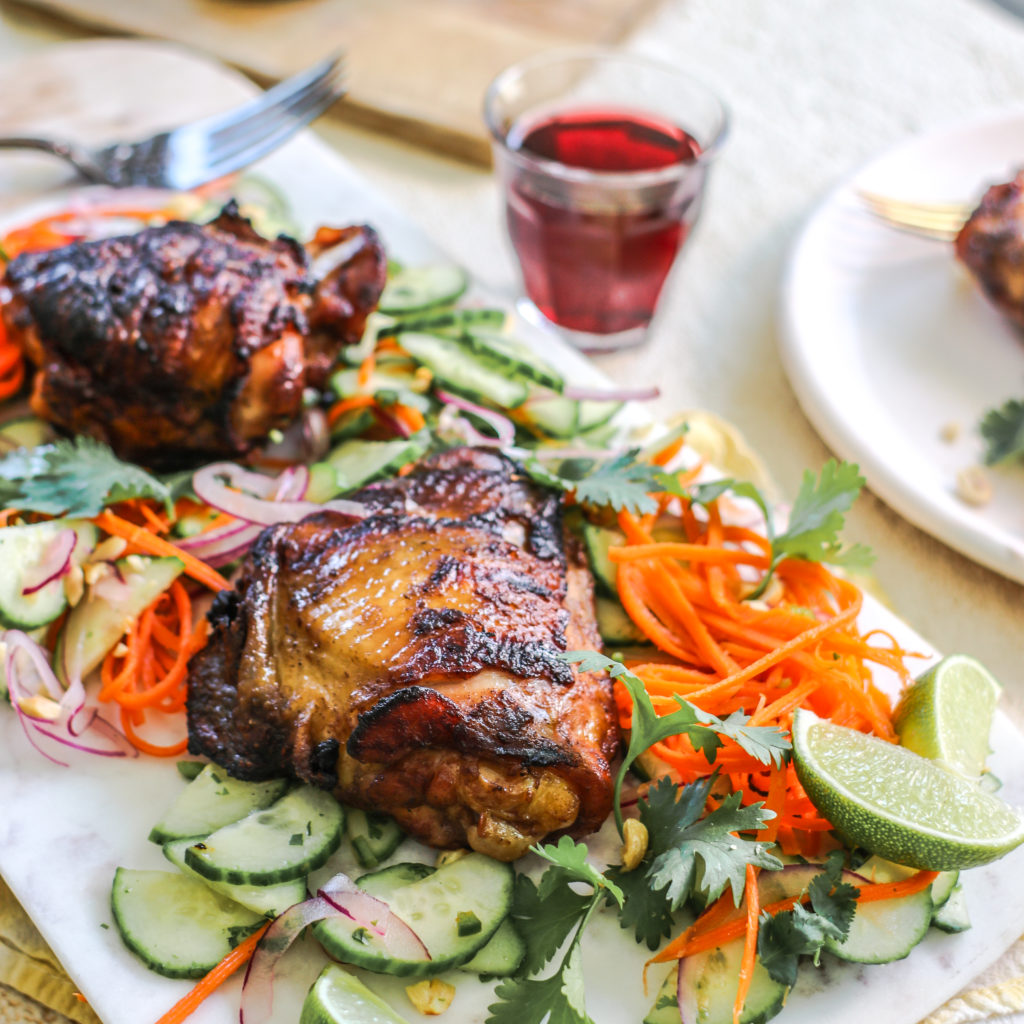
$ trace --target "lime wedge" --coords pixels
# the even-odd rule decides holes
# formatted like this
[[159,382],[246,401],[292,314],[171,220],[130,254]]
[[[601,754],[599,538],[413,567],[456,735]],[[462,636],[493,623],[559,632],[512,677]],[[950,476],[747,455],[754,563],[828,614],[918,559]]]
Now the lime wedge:
[[895,711],[894,724],[902,746],[922,756],[939,761],[946,767],[976,781],[982,773],[989,750],[989,735],[1001,686],[977,660],[965,655],[953,655],[945,658],[922,674],[904,693]]
[[974,783],[905,748],[822,719],[802,709],[794,717],[792,733],[794,763],[799,780],[816,808],[853,842],[896,863],[931,870],[958,870],[994,861],[1024,842],[1024,819],[1000,799],[983,791]]
[[354,976],[335,964],[330,964],[325,967],[308,992],[302,1007],[299,1024],[406,1024],[405,1020]]

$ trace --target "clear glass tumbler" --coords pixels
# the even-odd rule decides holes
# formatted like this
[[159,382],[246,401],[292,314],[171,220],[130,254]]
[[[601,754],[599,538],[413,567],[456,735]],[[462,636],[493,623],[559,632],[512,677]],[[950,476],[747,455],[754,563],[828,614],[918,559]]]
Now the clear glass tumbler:
[[726,135],[728,119],[724,105],[708,87],[673,67],[611,49],[554,50],[511,66],[497,76],[486,93],[484,113],[505,198],[508,232],[521,269],[527,317],[539,314],[573,344],[586,351],[614,350],[643,342],[666,278],[697,217],[709,171]]

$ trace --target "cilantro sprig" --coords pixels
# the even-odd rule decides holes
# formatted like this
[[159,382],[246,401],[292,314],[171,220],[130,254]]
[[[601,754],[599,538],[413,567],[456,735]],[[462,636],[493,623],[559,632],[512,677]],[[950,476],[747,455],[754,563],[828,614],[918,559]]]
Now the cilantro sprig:
[[592,650],[580,650],[563,653],[564,660],[577,665],[581,672],[606,671],[625,686],[630,694],[633,706],[629,743],[615,780],[613,809],[620,836],[624,830],[621,806],[621,790],[627,772],[639,756],[655,743],[676,735],[686,735],[696,750],[700,750],[711,765],[723,742],[723,737],[733,740],[746,752],[764,764],[781,765],[792,746],[786,735],[774,726],[750,726],[745,723],[750,719],[741,712],[734,712],[724,720],[691,704],[681,697],[674,697],[680,709],[662,717],[658,715],[642,681],[621,663]]
[[[534,846],[532,851],[551,863],[537,885],[526,875],[518,875],[511,916],[521,923],[527,951],[524,967],[527,977],[505,979],[496,987],[497,1002],[489,1006],[488,1024],[594,1024],[586,1010],[580,946],[582,937],[593,914],[606,899],[622,907],[625,898],[619,886],[587,862],[588,848],[564,835],[556,845]],[[564,948],[562,958],[552,973],[543,978],[535,977]],[[573,882],[590,886],[590,893],[581,893],[572,888]]]
[[991,409],[982,418],[979,429],[981,434],[987,445],[984,458],[985,462],[990,465],[1000,462],[1018,459],[1024,460],[1024,400],[1012,399],[997,408]]
[[573,494],[578,502],[600,507],[608,507],[616,511],[627,510],[636,514],[646,514],[656,510],[657,505],[651,495],[666,490],[668,476],[660,467],[639,458],[642,449],[635,448],[610,460],[605,461],[589,458],[565,460],[560,464],[558,472],[534,457],[524,461],[524,468],[531,477],[541,484]]
[[856,900],[860,893],[859,888],[842,881],[843,851],[837,850],[830,854],[822,872],[813,879],[807,888],[811,910],[798,902],[789,910],[770,915],[763,912],[760,922],[757,953],[760,961],[772,978],[789,986],[795,984],[800,956],[811,955],[818,964],[821,951],[829,937],[839,942],[847,938],[856,910]]
[[19,449],[0,459],[0,505],[26,511],[90,518],[99,514],[106,505],[133,498],[150,497],[164,503],[170,513],[173,507],[173,495],[170,487],[138,466],[121,461],[107,445],[88,437],[80,436],[72,440],[62,440],[30,449]]

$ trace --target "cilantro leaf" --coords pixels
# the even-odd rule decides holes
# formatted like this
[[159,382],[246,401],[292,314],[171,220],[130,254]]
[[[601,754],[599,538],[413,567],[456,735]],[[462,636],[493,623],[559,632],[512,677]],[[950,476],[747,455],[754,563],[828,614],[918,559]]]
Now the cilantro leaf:
[[[649,871],[652,888],[665,889],[668,897],[676,907],[697,887],[707,893],[722,892],[726,884],[731,886],[735,904],[739,905],[744,889],[746,864],[774,870],[781,869],[782,863],[768,852],[770,845],[747,839],[734,833],[763,829],[772,812],[764,810],[761,804],[740,806],[741,793],[730,793],[718,808],[702,817],[693,819],[694,806],[707,795],[711,779],[682,788],[678,799],[673,801],[681,811],[665,807],[664,794],[659,799],[658,807],[662,813],[655,819],[652,805],[648,802],[647,815],[641,809],[641,817],[651,834],[653,824],[659,833],[659,845],[666,850],[653,858]],[[698,877],[698,866],[703,869]]]
[[546,1019],[546,1024],[594,1024],[585,1009],[584,986],[579,946],[574,944],[560,969],[547,978],[504,979],[494,991],[500,1001],[488,1007],[489,1015],[485,1024],[542,1024]]
[[774,523],[771,508],[763,494],[753,483],[732,478],[725,478],[718,480],[692,486],[686,492],[692,501],[706,507],[727,492],[753,501],[761,512],[765,520],[767,534],[770,540],[774,538]]
[[520,929],[527,947],[524,968],[528,974],[536,973],[548,963],[583,917],[591,899],[589,895],[577,893],[567,885],[551,887],[543,898],[537,886],[527,875],[519,874],[516,878],[512,911],[512,918],[525,926]]
[[576,664],[585,672],[606,671],[626,687],[632,698],[632,721],[627,751],[615,780],[613,808],[620,833],[623,823],[620,801],[621,790],[627,771],[636,759],[653,744],[674,735],[687,735],[695,750],[700,750],[711,765],[721,744],[720,734],[736,741],[744,750],[764,763],[781,763],[790,747],[789,741],[781,731],[774,727],[751,727],[744,725],[748,718],[740,712],[734,712],[724,721],[712,714],[705,712],[679,697],[674,698],[680,709],[667,715],[658,716],[642,681],[622,664],[594,651],[582,650],[563,653],[563,659]]
[[172,508],[171,492],[165,484],[138,466],[120,460],[107,445],[87,437],[78,437],[73,440],[62,440],[35,448],[18,450],[0,459],[0,503],[20,510],[87,518],[98,515],[106,505],[131,498],[152,497]]
[[1016,459],[1024,459],[1024,400],[1012,399],[1000,406],[986,412],[980,423],[980,432],[987,445],[984,457],[985,463],[991,465],[1005,460]]
[[818,481],[810,471],[805,471],[801,487],[792,508],[786,531],[773,541],[773,562],[789,557],[849,566],[870,564],[869,550],[859,544],[844,550],[838,538],[848,512],[865,482],[856,465],[831,459],[825,464]]
[[605,876],[587,861],[589,851],[586,845],[574,841],[568,836],[562,836],[557,845],[533,846],[532,851],[551,862],[554,867],[547,870],[542,878],[539,892],[541,899],[548,898],[557,886],[574,881],[586,883],[597,889],[603,888],[607,889],[609,896],[621,905],[622,901],[622,894],[618,887],[607,880]]
[[833,934],[835,938],[841,941],[847,938],[856,910],[856,900],[859,895],[859,888],[842,881],[843,851],[837,850],[830,854],[822,872],[813,879],[808,888],[812,906],[815,913],[830,923],[834,929]]
[[671,477],[656,465],[637,458],[641,449],[632,449],[611,460],[603,461],[587,458],[567,460],[562,462],[557,473],[536,458],[527,459],[523,467],[529,475],[539,483],[573,493],[578,502],[598,506],[606,506],[618,511],[625,509],[637,514],[645,514],[656,510],[657,504],[649,494],[665,490]]
[[624,902],[619,913],[619,923],[622,928],[633,932],[638,943],[646,943],[649,949],[656,950],[663,939],[671,934],[674,928],[676,908],[668,898],[666,889],[652,889],[648,875],[649,857],[643,864],[633,871],[626,872],[620,865],[609,869],[607,876],[617,883],[624,895]]

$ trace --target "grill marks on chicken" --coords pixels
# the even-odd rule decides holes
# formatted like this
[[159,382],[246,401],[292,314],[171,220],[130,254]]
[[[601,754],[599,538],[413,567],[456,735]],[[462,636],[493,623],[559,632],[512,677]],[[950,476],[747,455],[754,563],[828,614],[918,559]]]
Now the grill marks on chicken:
[[955,239],[955,250],[958,258],[971,272],[988,298],[999,311],[1019,327],[1024,328],[1024,169],[1013,180],[990,187]]
[[[341,346],[359,340],[367,315],[375,308],[387,273],[383,249],[371,228],[321,229],[308,249],[288,237],[265,240],[230,202],[215,221],[204,225],[175,221],[128,236],[73,244],[52,251],[22,254],[10,263],[3,282],[11,297],[2,305],[6,329],[36,368],[32,410],[68,433],[87,434],[109,443],[121,457],[155,467],[173,467],[246,454],[276,428],[285,427],[301,412],[304,388],[321,386]],[[319,283],[311,273],[312,259],[333,248],[348,256]]]
[[332,789],[343,802],[392,813],[410,833],[437,847],[468,845],[509,860],[552,831],[586,833],[599,827],[611,808],[610,760],[618,742],[609,681],[602,675],[578,673],[558,656],[562,650],[598,646],[589,570],[563,527],[560,499],[522,478],[511,462],[490,453],[463,449],[426,462],[404,478],[364,489],[356,497],[371,513],[359,522],[329,511],[265,530],[255,545],[235,590],[219,598],[211,615],[212,637],[190,666],[189,727],[191,751],[207,755],[243,779],[288,774]]

